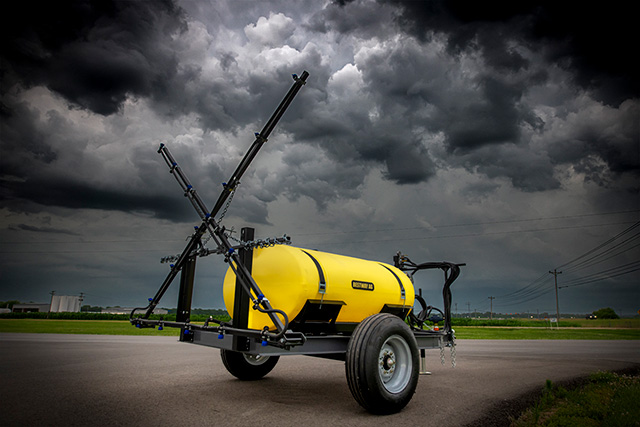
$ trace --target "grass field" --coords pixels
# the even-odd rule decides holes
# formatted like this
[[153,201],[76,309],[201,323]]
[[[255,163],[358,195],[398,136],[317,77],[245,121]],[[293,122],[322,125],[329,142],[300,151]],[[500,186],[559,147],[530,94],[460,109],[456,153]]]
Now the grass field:
[[91,320],[61,320],[39,319],[0,319],[0,332],[27,333],[81,334],[106,335],[154,335],[179,336],[179,329],[171,328],[166,328],[161,331],[149,328],[140,329],[133,326],[127,321]]
[[483,327],[454,327],[455,334],[458,339],[506,339],[510,340],[527,339],[554,339],[603,340],[636,340],[640,339],[640,329],[624,329],[604,328],[600,329],[578,328],[563,328],[559,329],[537,328]]
[[[596,319],[592,320],[582,319],[572,319],[569,321],[577,323],[580,327],[599,328],[631,328],[640,329],[640,318],[624,318],[620,319]],[[561,319],[560,326],[562,326],[562,321]]]
[[[607,328],[599,324],[599,328],[588,328],[584,327],[552,329],[541,327],[494,327],[462,326],[454,327],[458,339],[574,339],[603,340],[640,340],[640,327],[630,328],[623,328],[617,325]],[[29,333],[87,334],[112,335],[156,335],[175,336],[179,335],[179,330],[175,328],[165,328],[162,332],[152,328],[141,329],[135,328],[127,321],[87,320],[19,319],[0,319],[0,332]]]
[[537,403],[523,413],[516,419],[512,421],[512,427],[557,426],[636,426],[640,425],[640,406],[638,402],[640,398],[640,377],[637,373],[630,375],[623,375],[607,372],[599,372],[592,375],[586,383],[579,387],[568,390],[547,380],[541,396]]

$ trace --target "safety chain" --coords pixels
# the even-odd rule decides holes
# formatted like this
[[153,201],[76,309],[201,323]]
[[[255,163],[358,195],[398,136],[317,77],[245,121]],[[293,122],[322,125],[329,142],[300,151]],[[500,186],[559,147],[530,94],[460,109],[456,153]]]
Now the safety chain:
[[291,244],[291,238],[285,234],[283,237],[273,238],[260,239],[252,241],[244,242],[240,242],[240,245],[245,249],[266,248],[275,246],[280,244],[287,245]]
[[172,255],[166,256],[161,258],[160,262],[163,263],[175,262],[179,259],[180,255],[181,254],[175,254],[177,255]]
[[452,367],[455,368],[456,366],[456,346],[455,339],[454,339],[450,342],[451,350],[451,357]]
[[220,216],[217,223],[221,223],[222,219],[224,218],[237,190],[240,184],[239,180],[231,191],[228,199]]
[[[226,235],[229,239],[234,241],[239,244],[233,247],[235,249],[245,249],[250,250],[258,248],[266,248],[278,245],[291,245],[291,237],[286,234],[280,237],[261,239],[245,242],[235,238],[230,235]],[[219,254],[228,253],[221,248],[213,250],[207,249],[203,247],[196,251],[195,255],[200,256],[206,256],[214,253]],[[173,255],[162,257],[160,263],[166,263],[174,262],[179,259],[180,255]]]
[[444,365],[445,365],[445,351],[443,341],[441,337],[439,343],[440,352],[440,356],[441,364]]

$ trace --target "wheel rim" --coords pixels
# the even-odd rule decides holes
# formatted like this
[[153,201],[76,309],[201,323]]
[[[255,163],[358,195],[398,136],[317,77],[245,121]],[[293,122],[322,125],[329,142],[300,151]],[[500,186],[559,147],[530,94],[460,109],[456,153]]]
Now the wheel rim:
[[378,370],[380,378],[385,389],[391,393],[399,393],[406,387],[410,380],[412,368],[411,361],[411,352],[408,344],[400,335],[392,335],[383,344],[380,350],[378,358]]
[[247,362],[248,363],[252,365],[257,366],[261,365],[267,362],[269,358],[269,356],[260,355],[256,355],[243,353],[244,358]]

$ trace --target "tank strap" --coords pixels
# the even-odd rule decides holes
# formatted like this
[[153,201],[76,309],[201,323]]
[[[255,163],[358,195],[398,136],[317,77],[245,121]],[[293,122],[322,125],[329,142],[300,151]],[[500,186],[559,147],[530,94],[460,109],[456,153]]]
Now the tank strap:
[[405,300],[405,290],[401,280],[390,268],[383,264],[380,264],[380,265],[388,270],[396,279],[397,280],[401,290],[401,299]]
[[326,282],[325,278],[324,273],[320,264],[311,254],[303,250],[301,251],[305,253],[305,254],[309,256],[310,258],[314,263],[317,269],[319,276],[319,290],[318,292],[324,296],[326,292]]

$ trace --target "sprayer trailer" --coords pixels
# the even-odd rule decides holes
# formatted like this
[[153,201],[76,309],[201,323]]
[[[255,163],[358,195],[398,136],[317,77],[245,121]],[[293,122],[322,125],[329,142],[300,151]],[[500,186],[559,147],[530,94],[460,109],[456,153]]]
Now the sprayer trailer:
[[[344,361],[348,385],[356,401],[370,413],[383,414],[398,412],[411,400],[417,385],[419,374],[425,370],[425,349],[439,349],[442,364],[445,346],[451,348],[451,362],[455,367],[455,338],[451,323],[451,285],[459,275],[462,264],[443,262],[414,263],[405,255],[397,253],[390,264],[291,246],[291,239],[287,236],[256,241],[254,228],[242,228],[239,239],[234,239],[221,222],[244,173],[308,77],[306,70],[301,76],[293,75],[294,83],[250,148],[223,189],[213,209],[207,208],[165,145],[161,144],[158,151],[202,220],[180,255],[162,258],[164,262],[171,262],[169,274],[147,306],[133,309],[130,322],[138,328],[175,327],[180,329],[180,341],[218,348],[225,368],[239,380],[258,380],[271,372],[281,356],[294,355],[314,356]],[[211,317],[202,325],[190,321],[196,262],[198,257],[219,254],[229,266],[222,287],[225,306],[232,320],[224,323]],[[416,271],[438,269],[444,271],[443,310],[427,305],[421,291],[415,292],[413,278]],[[149,319],[155,308],[179,273],[180,277],[176,321]],[[215,244],[211,250],[204,245],[208,240]]]

